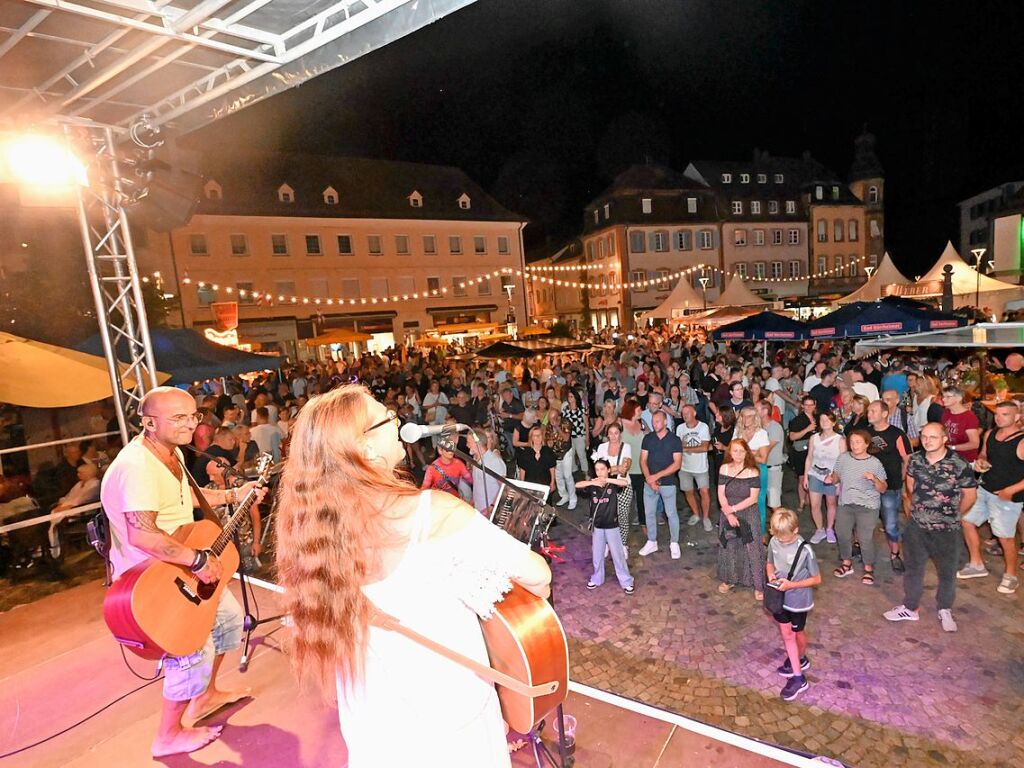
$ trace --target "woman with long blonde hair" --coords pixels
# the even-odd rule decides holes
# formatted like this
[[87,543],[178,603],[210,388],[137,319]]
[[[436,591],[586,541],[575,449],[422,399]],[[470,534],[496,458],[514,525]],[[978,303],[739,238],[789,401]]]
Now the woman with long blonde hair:
[[498,701],[493,685],[456,663],[374,623],[377,610],[396,616],[404,625],[485,665],[489,661],[477,617],[489,614],[514,581],[540,597],[547,597],[550,571],[544,560],[453,495],[419,490],[396,469],[405,452],[398,438],[398,419],[361,386],[343,386],[309,401],[300,413],[292,432],[291,457],[280,488],[277,560],[295,630],[292,659],[300,679],[313,678],[337,704],[351,768],[390,765],[510,765]]

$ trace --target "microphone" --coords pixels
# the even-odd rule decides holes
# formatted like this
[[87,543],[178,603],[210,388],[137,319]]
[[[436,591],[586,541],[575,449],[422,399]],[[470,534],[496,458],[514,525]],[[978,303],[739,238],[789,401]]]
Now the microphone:
[[441,435],[452,435],[458,432],[467,432],[472,429],[468,426],[463,424],[447,425],[421,425],[409,422],[402,426],[399,433],[401,440],[407,443],[414,443],[425,437]]

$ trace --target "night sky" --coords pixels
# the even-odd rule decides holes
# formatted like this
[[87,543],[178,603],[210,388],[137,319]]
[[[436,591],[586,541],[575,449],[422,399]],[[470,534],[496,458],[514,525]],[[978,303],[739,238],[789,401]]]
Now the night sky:
[[936,260],[946,240],[958,238],[955,202],[998,183],[1024,178],[1024,64],[1024,6],[1019,2],[851,2],[739,0],[481,0],[436,24],[194,134],[189,144],[220,150],[240,146],[384,158],[460,166],[510,208],[529,216],[528,251],[559,243],[579,232],[583,207],[631,162],[663,162],[681,171],[690,159],[748,159],[755,147],[780,155],[798,155],[805,149],[846,178],[856,137],[865,123],[877,137],[877,152],[886,171],[887,248],[908,275],[920,274]]

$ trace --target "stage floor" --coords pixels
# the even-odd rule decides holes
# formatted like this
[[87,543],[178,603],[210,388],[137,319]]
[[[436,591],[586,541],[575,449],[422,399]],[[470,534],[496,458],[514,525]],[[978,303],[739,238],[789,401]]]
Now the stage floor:
[[[98,715],[39,746],[5,760],[4,768],[102,768],[159,764],[170,766],[320,767],[344,768],[347,758],[334,711],[309,694],[299,694],[278,641],[285,630],[279,625],[266,625],[256,634],[262,639],[246,674],[237,672],[237,653],[226,660],[224,679],[229,686],[251,685],[256,695],[214,717],[211,722],[227,724],[220,739],[197,753],[154,761],[149,755],[149,744],[156,728],[161,682],[146,684],[129,673],[101,618],[103,584],[94,581],[0,614],[0,755],[57,733],[123,696]],[[575,688],[564,710],[578,718],[576,763],[580,768],[680,766],[731,766],[735,768],[773,768],[784,765],[811,765],[808,761],[681,718],[593,690]],[[277,595],[257,588],[257,594],[264,616],[274,611]],[[513,755],[515,767],[536,765],[528,747]],[[129,655],[133,667],[144,676],[152,675],[154,666]]]

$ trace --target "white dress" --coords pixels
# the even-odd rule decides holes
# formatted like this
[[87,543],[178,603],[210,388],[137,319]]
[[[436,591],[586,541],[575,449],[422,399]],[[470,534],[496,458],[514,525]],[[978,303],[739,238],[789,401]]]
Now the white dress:
[[[495,687],[460,665],[396,633],[371,626],[363,680],[353,687],[338,679],[338,703],[340,726],[348,748],[349,768],[377,768],[405,766],[445,766],[449,768],[480,768],[511,766]],[[511,575],[520,570],[529,553],[528,547],[476,514],[463,529],[445,538],[426,540],[431,510],[429,490],[420,495],[408,548],[398,566],[386,579],[364,587],[364,594],[380,609],[396,617],[406,626],[483,664],[489,663],[477,616],[487,616],[511,586]]]

